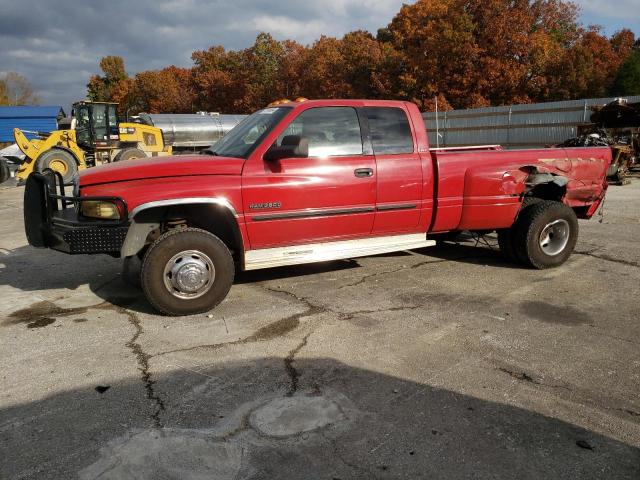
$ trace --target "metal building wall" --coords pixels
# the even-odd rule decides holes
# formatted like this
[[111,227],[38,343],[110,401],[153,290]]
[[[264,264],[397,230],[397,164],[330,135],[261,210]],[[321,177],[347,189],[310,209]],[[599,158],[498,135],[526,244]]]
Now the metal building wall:
[[[58,116],[64,116],[64,112],[60,106],[2,106],[0,109],[0,142],[14,142],[13,131],[14,128],[19,128],[23,130],[33,131],[48,132],[56,130]],[[27,138],[33,138],[34,134],[27,134]]]
[[[615,98],[598,98],[581,100],[495,107],[439,112],[437,120],[439,135],[438,143],[436,132],[436,112],[422,113],[427,126],[431,146],[450,147],[499,144],[510,149],[542,147],[559,143],[576,136],[578,125],[589,123],[591,113],[590,107],[596,105],[604,105],[615,100]],[[640,102],[640,96],[626,97],[629,102]]]

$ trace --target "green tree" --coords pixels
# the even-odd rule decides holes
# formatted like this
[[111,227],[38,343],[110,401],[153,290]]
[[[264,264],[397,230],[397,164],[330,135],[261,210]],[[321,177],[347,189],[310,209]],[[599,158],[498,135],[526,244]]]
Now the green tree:
[[635,49],[619,69],[616,76],[611,90],[611,94],[618,96],[640,95],[640,49]]

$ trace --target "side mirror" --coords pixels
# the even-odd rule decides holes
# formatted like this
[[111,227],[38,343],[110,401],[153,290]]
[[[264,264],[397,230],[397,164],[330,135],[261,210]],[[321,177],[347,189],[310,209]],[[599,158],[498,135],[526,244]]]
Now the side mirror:
[[308,140],[306,137],[302,137],[298,135],[288,135],[283,138],[280,146],[273,145],[266,151],[263,157],[264,161],[275,161],[286,158],[307,158],[309,154],[309,149]]

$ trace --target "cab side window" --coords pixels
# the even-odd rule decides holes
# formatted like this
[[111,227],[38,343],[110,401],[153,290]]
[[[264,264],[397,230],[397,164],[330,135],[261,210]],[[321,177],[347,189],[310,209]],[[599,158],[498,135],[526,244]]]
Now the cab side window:
[[374,154],[400,154],[413,153],[414,149],[414,145],[412,133],[407,116],[403,109],[392,107],[367,107],[364,110],[368,120],[371,138]]
[[317,157],[361,155],[363,151],[361,132],[358,117],[355,109],[350,107],[319,107],[305,110],[292,122],[278,139],[278,146],[284,137],[290,135],[297,135],[307,138],[309,143],[309,157]]

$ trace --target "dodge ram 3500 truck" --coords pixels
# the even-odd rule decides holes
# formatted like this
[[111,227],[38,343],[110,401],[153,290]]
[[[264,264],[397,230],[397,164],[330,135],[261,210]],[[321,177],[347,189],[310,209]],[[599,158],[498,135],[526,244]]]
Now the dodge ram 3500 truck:
[[260,110],[244,120],[203,155],[124,161],[83,171],[74,182],[72,195],[66,195],[61,177],[53,172],[30,175],[25,192],[25,229],[30,244],[73,254],[105,253],[121,257],[141,257],[141,284],[148,301],[163,314],[182,315],[208,311],[225,298],[233,282],[235,269],[250,270],[378,254],[434,245],[433,234],[462,231],[498,231],[499,245],[508,258],[538,269],[558,266],[567,260],[576,244],[579,218],[591,218],[603,200],[607,186],[604,178],[612,156],[609,148],[560,148],[506,151],[497,146],[471,149],[430,149],[425,125],[416,105],[402,101],[320,100],[288,103]]

